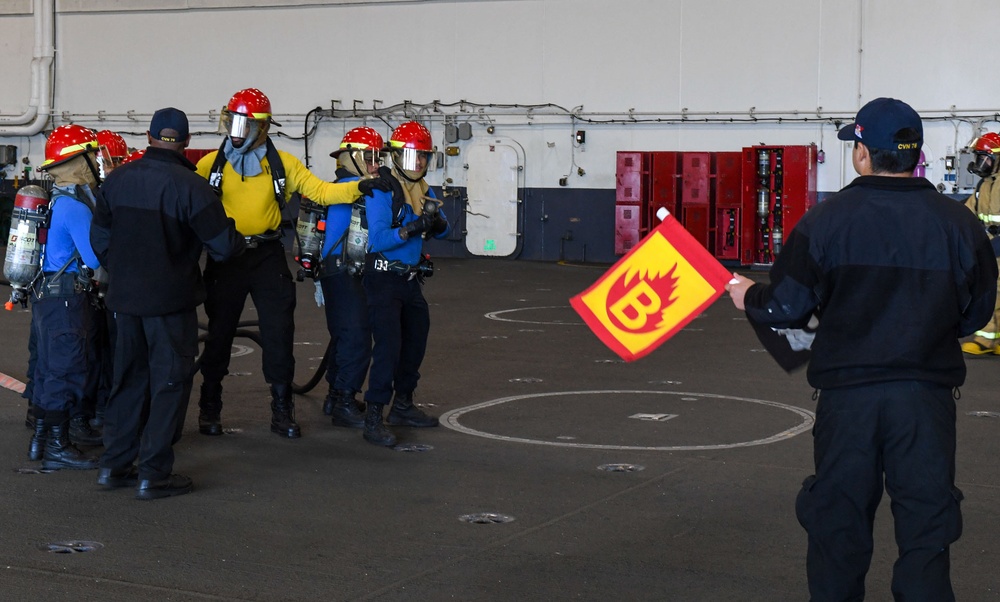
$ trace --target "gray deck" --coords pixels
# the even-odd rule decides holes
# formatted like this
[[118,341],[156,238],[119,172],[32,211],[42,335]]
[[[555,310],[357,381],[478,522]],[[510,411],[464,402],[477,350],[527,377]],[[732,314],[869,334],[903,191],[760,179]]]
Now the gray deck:
[[[174,469],[195,479],[193,494],[149,502],[135,501],[132,490],[105,491],[95,485],[95,471],[24,474],[29,433],[23,423],[25,404],[15,392],[0,388],[0,488],[6,510],[0,522],[0,600],[313,600],[442,601],[446,600],[741,601],[805,600],[805,536],[793,514],[798,485],[811,471],[811,393],[803,374],[785,375],[761,349],[747,324],[725,296],[652,355],[630,364],[618,361],[569,309],[568,298],[589,286],[606,267],[473,259],[442,259],[424,290],[431,305],[432,332],[416,400],[447,423],[437,429],[396,429],[402,446],[428,446],[422,451],[399,452],[365,443],[359,431],[333,427],[320,411],[327,383],[296,399],[303,439],[288,441],[269,433],[268,391],[261,376],[259,348],[243,338],[224,385],[224,437],[199,436],[193,400]],[[958,482],[964,493],[965,534],[952,551],[954,583],[960,601],[1000,600],[997,553],[1000,536],[1000,395],[1000,357],[971,360],[958,414]],[[321,359],[328,337],[309,282],[300,284],[296,340],[297,382],[307,382]],[[29,313],[17,311],[0,315],[0,373],[23,376]],[[880,509],[875,556],[868,581],[869,600],[886,600],[895,548],[887,498]],[[49,543],[99,542],[94,551],[59,554],[48,551]],[[512,522],[468,523],[459,517],[481,513],[511,516]],[[632,465],[629,471],[600,470],[608,464]],[[243,319],[256,318],[250,306]]]

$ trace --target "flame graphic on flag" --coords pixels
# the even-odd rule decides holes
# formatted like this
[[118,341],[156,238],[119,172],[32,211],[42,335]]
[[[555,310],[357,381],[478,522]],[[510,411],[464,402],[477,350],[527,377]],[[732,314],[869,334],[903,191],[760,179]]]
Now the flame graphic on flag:
[[[615,283],[608,292],[609,317],[612,323],[621,330],[637,334],[651,332],[660,329],[665,324],[669,307],[676,301],[677,281],[677,264],[675,263],[668,269],[661,265],[647,266],[632,266]],[[659,321],[651,319],[636,306],[643,307],[662,307]]]

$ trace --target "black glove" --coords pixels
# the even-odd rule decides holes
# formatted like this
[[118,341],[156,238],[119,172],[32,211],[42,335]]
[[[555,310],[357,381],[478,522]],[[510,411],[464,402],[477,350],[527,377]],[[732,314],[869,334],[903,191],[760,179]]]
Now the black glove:
[[439,214],[435,214],[432,222],[427,231],[427,235],[430,237],[435,237],[445,232],[448,227],[447,221]]
[[379,190],[385,192],[393,192],[393,188],[392,183],[395,183],[398,188],[399,184],[393,178],[392,182],[387,181],[385,177],[381,175],[378,177],[361,179],[358,183],[359,190],[362,196],[370,196],[373,190]]
[[393,205],[400,206],[406,203],[406,198],[402,187],[398,180],[392,174],[392,170],[388,167],[384,166],[380,166],[378,170],[378,178],[386,183],[390,187],[388,191],[392,193]]
[[401,227],[400,229],[405,235],[407,239],[415,235],[419,235],[428,230],[432,226],[434,222],[433,218],[427,215],[422,215],[415,220],[410,222],[409,222]]

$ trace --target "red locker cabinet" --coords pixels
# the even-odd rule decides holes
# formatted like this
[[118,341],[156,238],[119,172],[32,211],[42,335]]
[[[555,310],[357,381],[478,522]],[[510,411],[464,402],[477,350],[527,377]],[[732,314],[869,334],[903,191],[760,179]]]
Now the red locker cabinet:
[[713,211],[711,229],[712,233],[710,250],[719,260],[738,260],[740,256],[740,245],[742,238],[740,227],[742,220],[742,152],[713,152],[713,176],[712,203]]
[[665,208],[678,220],[680,215],[679,191],[681,178],[680,161],[682,153],[662,151],[649,153],[651,160],[651,187],[648,205],[643,214],[644,221],[642,225],[645,230],[643,234],[647,233],[658,225],[659,221],[656,215],[660,208]]
[[711,157],[709,152],[685,152],[681,154],[682,178],[681,201],[682,205],[709,205],[709,178],[711,166]]
[[743,210],[741,262],[748,265],[753,264],[770,265],[780,251],[785,238],[808,208],[816,203],[816,173],[817,165],[815,145],[797,146],[770,146],[762,145],[743,149],[742,184],[742,196]]
[[616,184],[616,203],[640,204],[648,197],[649,177],[649,153],[643,152],[619,151],[617,155]]
[[650,192],[650,158],[647,152],[619,151],[617,155],[616,176],[615,243],[615,254],[622,255],[631,250],[648,230],[648,226],[644,231],[643,216],[647,206]]
[[687,230],[708,250],[710,243],[710,181],[711,159],[710,152],[684,152],[681,157],[681,213],[680,220]]
[[640,227],[642,208],[640,204],[616,204],[615,243],[615,255],[625,255],[637,244],[644,234],[640,234]]

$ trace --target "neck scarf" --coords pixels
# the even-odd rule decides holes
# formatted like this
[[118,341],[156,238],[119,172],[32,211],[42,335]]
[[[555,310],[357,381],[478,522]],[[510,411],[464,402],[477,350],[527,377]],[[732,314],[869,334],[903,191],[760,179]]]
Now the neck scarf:
[[253,177],[263,173],[263,168],[261,162],[266,153],[266,145],[262,144],[256,148],[250,149],[254,141],[248,138],[241,147],[235,148],[232,143],[231,139],[227,137],[225,142],[224,153],[227,160],[236,172],[243,177]]
[[415,215],[420,216],[423,212],[424,196],[426,196],[430,186],[422,178],[416,181],[413,181],[403,175],[394,167],[393,169],[394,175],[399,182],[403,190],[407,202],[413,209]]

